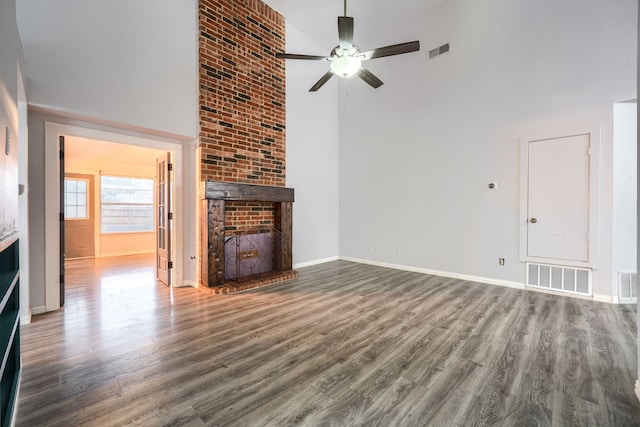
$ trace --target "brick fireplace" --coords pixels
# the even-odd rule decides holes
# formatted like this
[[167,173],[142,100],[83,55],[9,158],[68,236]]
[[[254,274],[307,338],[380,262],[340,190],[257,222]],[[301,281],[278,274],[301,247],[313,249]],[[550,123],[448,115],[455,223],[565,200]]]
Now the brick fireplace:
[[275,57],[275,53],[285,51],[285,31],[284,18],[259,0],[199,0],[199,96],[201,195],[201,245],[202,250],[201,286],[222,293],[230,292],[239,287],[253,286],[244,281],[242,286],[228,282],[224,276],[224,240],[230,236],[235,236],[266,228],[282,233],[282,240],[289,239],[288,247],[275,254],[282,258],[282,266],[275,265],[271,276],[263,274],[262,282],[286,279],[295,275],[291,268],[290,226],[293,189],[286,189],[285,62]]
[[[294,190],[290,188],[223,183],[208,181],[203,184],[204,196],[202,202],[202,255],[202,274],[201,285],[215,293],[230,293],[297,277],[297,273],[292,268],[292,204],[294,200]],[[272,204],[274,213],[273,222],[273,229],[277,231],[276,238],[269,242],[269,251],[271,268],[266,272],[261,272],[247,278],[235,277],[229,280],[227,259],[230,254],[226,253],[227,232],[226,221],[226,204],[230,202],[262,202]]]

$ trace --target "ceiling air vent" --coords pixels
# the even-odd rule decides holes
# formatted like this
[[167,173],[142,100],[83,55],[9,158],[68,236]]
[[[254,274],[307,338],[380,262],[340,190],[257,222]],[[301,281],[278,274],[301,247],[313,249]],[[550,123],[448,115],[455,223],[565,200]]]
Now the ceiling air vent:
[[428,54],[430,60],[438,56],[448,52],[450,51],[450,47],[449,42],[445,44],[440,46],[436,48],[430,50]]

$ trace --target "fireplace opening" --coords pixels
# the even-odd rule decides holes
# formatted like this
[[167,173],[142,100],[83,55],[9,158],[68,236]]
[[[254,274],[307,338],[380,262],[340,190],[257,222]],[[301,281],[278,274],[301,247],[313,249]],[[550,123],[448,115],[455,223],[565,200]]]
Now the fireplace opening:
[[282,243],[281,232],[272,227],[263,227],[247,231],[243,233],[226,237],[224,246],[225,262],[225,280],[238,281],[248,280],[259,274],[274,272],[282,272],[282,264],[281,260],[282,252]]

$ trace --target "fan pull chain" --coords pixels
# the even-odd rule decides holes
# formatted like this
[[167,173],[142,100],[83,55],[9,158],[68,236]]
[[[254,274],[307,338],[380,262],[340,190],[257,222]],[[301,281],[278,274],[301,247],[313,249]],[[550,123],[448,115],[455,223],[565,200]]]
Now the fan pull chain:
[[[344,86],[345,98],[349,98],[348,81],[349,79],[344,78]],[[344,110],[345,114],[347,112],[348,104],[347,100],[345,100],[344,105]]]

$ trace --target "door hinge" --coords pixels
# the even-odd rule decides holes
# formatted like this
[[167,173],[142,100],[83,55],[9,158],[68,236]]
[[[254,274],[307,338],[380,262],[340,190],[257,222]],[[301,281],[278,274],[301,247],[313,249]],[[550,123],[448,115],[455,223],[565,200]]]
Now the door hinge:
[[168,267],[169,269],[173,268],[173,262],[171,261],[168,262]]
[[173,165],[172,163],[168,163],[168,169],[169,171],[173,171]]
[[173,214],[174,213],[170,212],[168,214],[168,219],[171,220],[173,219]]
[[64,221],[64,213],[60,212],[62,213],[59,213],[59,219],[61,222]]

